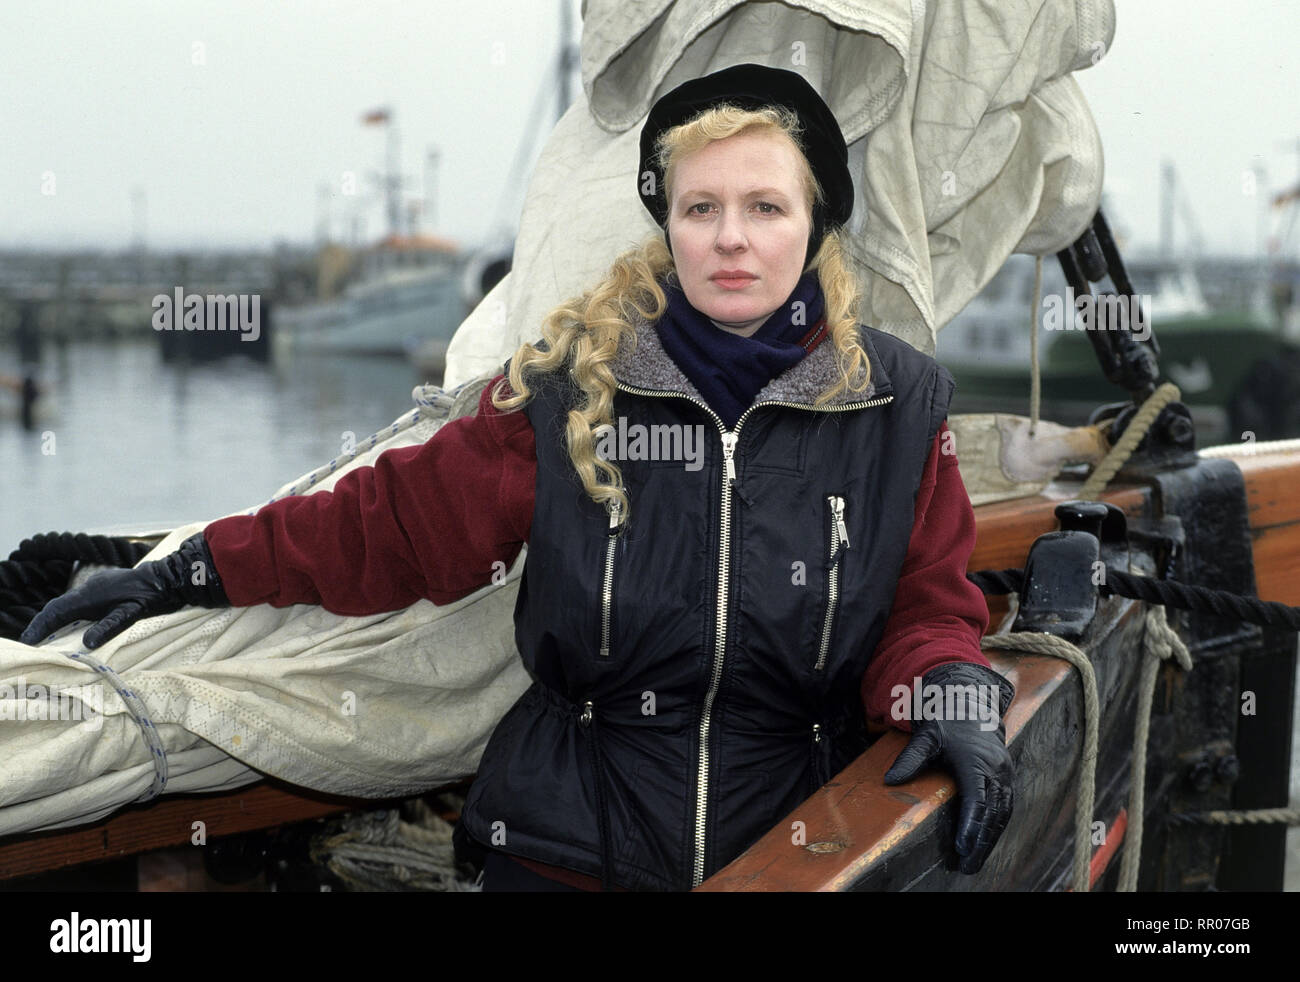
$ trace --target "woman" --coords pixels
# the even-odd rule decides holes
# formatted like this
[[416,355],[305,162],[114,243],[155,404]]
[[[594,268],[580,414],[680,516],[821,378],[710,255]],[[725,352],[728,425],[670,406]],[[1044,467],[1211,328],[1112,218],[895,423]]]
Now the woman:
[[[745,64],[685,83],[656,102],[642,132],[638,193],[665,233],[618,258],[603,281],[548,316],[538,345],[524,344],[482,396],[477,416],[449,422],[423,446],[390,451],[321,492],[213,523],[170,556],[132,571],[102,575],[45,608],[22,637],[31,644],[73,618],[109,614],[85,633],[92,648],[138,617],[192,604],[317,603],[345,615],[399,609],[422,597],[443,604],[479,588],[529,544],[516,610],[516,642],[534,683],[495,728],[464,809],[461,833],[486,850],[484,889],[689,889],[730,861],[864,750],[888,724],[913,734],[885,780],[901,784],[937,760],[955,775],[962,800],[955,845],[963,872],[978,871],[1012,813],[1011,769],[1000,721],[1013,693],[978,648],[988,617],[981,593],[963,577],[974,539],[973,512],[945,440],[951,376],[905,343],[856,322],[857,293],[839,238],[854,201],[844,139],[828,107],[798,74]],[[911,718],[916,684],[959,692],[961,712]]]

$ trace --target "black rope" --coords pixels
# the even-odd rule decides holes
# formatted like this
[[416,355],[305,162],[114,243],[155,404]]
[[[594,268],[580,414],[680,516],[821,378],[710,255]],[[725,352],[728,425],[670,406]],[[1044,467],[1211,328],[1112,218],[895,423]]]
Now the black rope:
[[1300,630],[1300,609],[1276,602],[1263,601],[1256,598],[1169,580],[1157,580],[1108,569],[1101,590],[1104,596],[1113,593],[1126,597],[1183,609],[1218,615],[1260,625]]
[[126,538],[66,532],[51,532],[24,539],[5,561],[0,561],[0,637],[15,641],[27,625],[48,602],[66,591],[76,563],[122,567],[133,567],[152,547],[146,543]]
[[1213,825],[1217,826],[1263,824],[1281,824],[1293,827],[1300,826],[1300,809],[1279,807],[1259,809],[1227,809],[1217,812],[1211,811],[1176,813],[1170,813],[1165,820],[1169,826]]
[[[1117,595],[1175,608],[1217,615],[1259,625],[1300,630],[1300,608],[1170,580],[1159,580],[1106,569],[1105,583],[1098,587],[1103,596]],[[1025,573],[1020,569],[1002,570],[984,570],[966,574],[987,595],[1020,593]]]
[[968,573],[967,578],[976,584],[986,595],[1001,595],[1013,593],[1019,594],[1022,588],[1024,575],[1022,569],[1007,569],[1003,570],[985,570]]
[[145,543],[127,538],[66,532],[60,533],[50,532],[22,540],[17,550],[10,554],[9,561],[23,561],[61,559],[99,565],[122,567],[134,565],[153,547]]

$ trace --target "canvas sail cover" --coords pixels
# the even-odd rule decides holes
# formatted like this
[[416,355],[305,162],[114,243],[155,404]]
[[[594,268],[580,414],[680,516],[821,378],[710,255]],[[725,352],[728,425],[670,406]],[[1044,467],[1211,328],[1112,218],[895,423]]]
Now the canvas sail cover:
[[680,83],[734,64],[750,62],[798,71],[826,98],[847,140],[857,196],[850,226],[850,255],[863,289],[860,319],[933,355],[936,332],[975,296],[1014,251],[1042,256],[1066,247],[1086,229],[1100,202],[1103,171],[1100,138],[1072,72],[1094,65],[1109,48],[1116,24],[1111,0],[1030,0],[1024,3],[802,0],[795,4],[730,0],[585,0],[581,59],[584,89],[554,129],[534,170],[521,217],[511,270],[459,329],[448,351],[446,382],[452,385],[500,367],[520,343],[537,339],[543,318],[555,305],[594,284],[618,253],[658,230],[635,193],[640,128],[654,100]]
[[[511,272],[460,327],[449,354],[445,393],[425,393],[425,415],[314,486],[314,494],[387,449],[424,442],[448,419],[473,410],[482,384],[524,340],[534,340],[545,313],[598,278],[615,254],[656,230],[634,192],[639,126],[656,96],[691,77],[746,61],[799,70],[821,91],[845,130],[857,191],[850,250],[864,288],[862,319],[932,353],[935,331],[971,299],[1013,251],[1044,254],[1070,243],[1086,226],[1099,202],[1103,160],[1095,128],[1071,73],[1095,62],[1110,45],[1115,20],[1110,0],[1033,0],[1013,6],[969,0],[765,3],[588,0],[584,5],[583,92],[549,137],[527,193]],[[164,793],[225,790],[269,775],[323,792],[378,797],[413,794],[472,774],[495,724],[530,683],[513,643],[513,614],[523,554],[503,581],[447,606],[421,601],[400,612],[349,618],[312,606],[184,610],[140,621],[83,661],[74,660],[85,624],[74,625],[36,648],[0,639],[0,696],[14,711],[22,691],[23,720],[0,717],[0,836],[93,821],[155,790],[165,761]],[[159,558],[207,523],[206,519],[172,531],[146,559]],[[77,691],[98,692],[99,709],[88,722],[70,711]],[[88,662],[109,666],[113,682]]]

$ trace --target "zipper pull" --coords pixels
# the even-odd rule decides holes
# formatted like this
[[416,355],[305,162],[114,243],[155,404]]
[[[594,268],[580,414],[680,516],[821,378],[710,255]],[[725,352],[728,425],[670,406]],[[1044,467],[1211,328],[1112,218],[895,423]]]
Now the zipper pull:
[[832,569],[838,564],[842,551],[849,548],[849,544],[846,525],[843,516],[845,504],[844,499],[838,496],[826,496],[832,511],[832,546],[827,563],[827,570]]
[[724,432],[721,437],[723,450],[726,481],[734,486],[737,479],[734,461],[734,455],[737,439],[737,435],[733,432]]
[[848,549],[850,545],[844,518],[845,501],[843,497],[835,496],[832,500],[832,507],[839,536],[840,543],[844,549]]
[[753,500],[743,491],[738,482],[734,459],[734,454],[738,439],[738,435],[734,432],[725,432],[721,435],[724,459],[726,481],[741,499],[748,505],[753,505]]
[[592,702],[589,700],[584,703],[584,708],[579,720],[580,724],[585,727],[589,726],[593,717],[593,711],[594,707]]
[[612,537],[618,534],[621,518],[621,503],[616,499],[610,501],[609,505],[610,517],[610,521],[607,535]]
[[821,743],[821,727],[819,723],[813,723],[813,731],[814,743]]

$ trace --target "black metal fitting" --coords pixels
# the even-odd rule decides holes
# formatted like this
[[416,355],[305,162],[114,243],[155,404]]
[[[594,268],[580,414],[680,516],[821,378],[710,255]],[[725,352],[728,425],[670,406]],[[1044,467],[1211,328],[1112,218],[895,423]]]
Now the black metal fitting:
[[1074,641],[1080,639],[1095,614],[1099,593],[1092,581],[1091,573],[1101,554],[1098,537],[1086,531],[1067,530],[1046,533],[1036,539],[1027,558],[1019,608],[1014,630],[1046,632]]
[[1209,752],[1203,752],[1189,767],[1186,776],[1188,784],[1197,792],[1207,792],[1214,781],[1214,768]]

